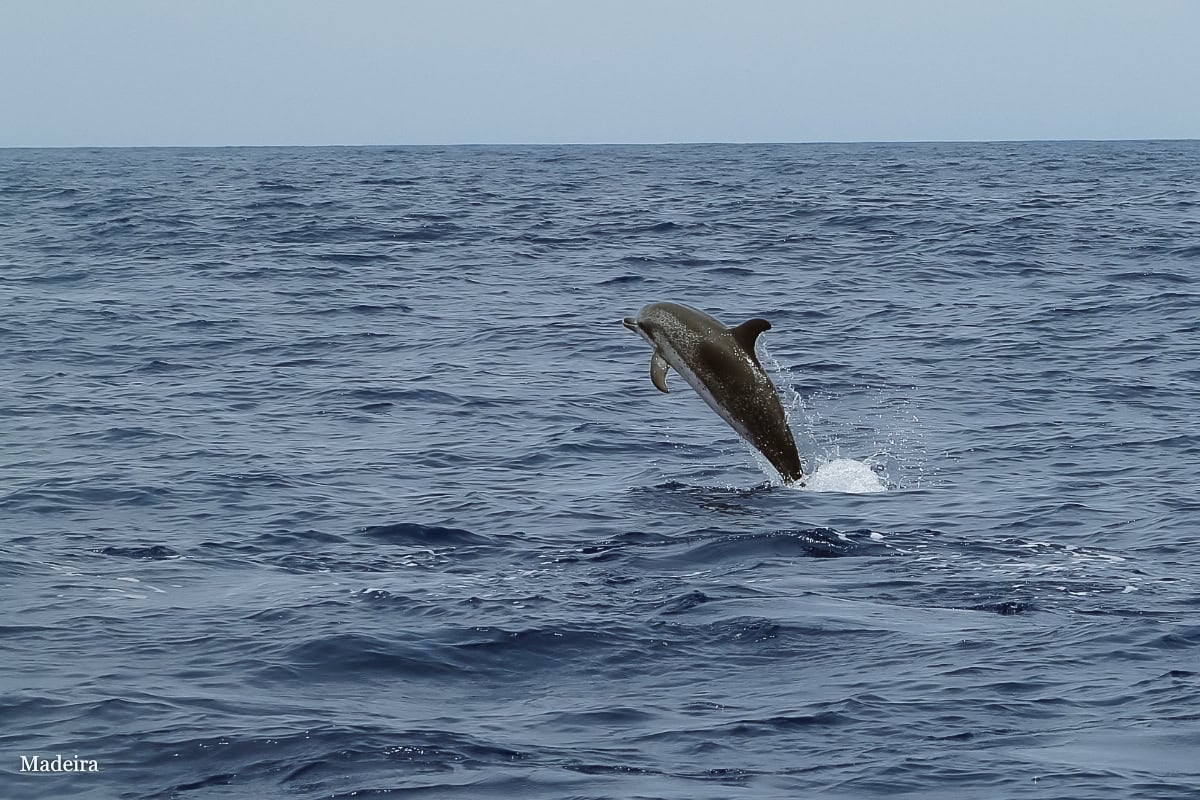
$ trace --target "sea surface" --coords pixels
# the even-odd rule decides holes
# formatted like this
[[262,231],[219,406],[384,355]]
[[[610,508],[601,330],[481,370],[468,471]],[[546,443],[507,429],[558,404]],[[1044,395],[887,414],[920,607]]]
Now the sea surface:
[[[0,798],[483,798],[562,799],[897,798],[1198,798],[1200,789],[1200,142],[0,150]],[[786,486],[674,373],[666,395],[649,382],[650,348],[619,321],[660,299],[692,304],[732,325],[758,315],[772,322],[759,351],[781,393],[809,475],[804,488]],[[23,758],[58,756],[96,772],[23,773]]]

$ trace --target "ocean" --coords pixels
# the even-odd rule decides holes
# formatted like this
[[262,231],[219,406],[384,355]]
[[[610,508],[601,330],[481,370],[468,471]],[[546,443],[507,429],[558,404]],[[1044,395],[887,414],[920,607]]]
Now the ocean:
[[[1200,141],[1027,143],[0,150],[0,796],[7,798],[489,798],[562,799],[895,798],[1197,798],[1200,790],[1200,218]],[[692,304],[731,325],[756,316],[771,321],[758,353],[778,387],[809,476],[804,488],[788,486],[678,377],[664,395],[649,382],[650,347],[620,324],[648,302]]]

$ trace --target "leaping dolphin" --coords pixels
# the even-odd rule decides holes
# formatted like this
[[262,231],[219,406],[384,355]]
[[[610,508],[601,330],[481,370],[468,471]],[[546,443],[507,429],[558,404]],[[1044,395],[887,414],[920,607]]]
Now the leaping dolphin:
[[661,302],[643,306],[636,318],[627,317],[622,321],[625,327],[641,335],[654,349],[650,367],[650,376],[654,386],[664,393],[669,392],[666,382],[668,368],[674,368],[709,406],[740,435],[762,453],[787,483],[803,479],[802,464],[775,387],[756,356],[755,345],[758,335],[772,327],[766,319],[751,319],[731,329],[702,311],[675,303]]

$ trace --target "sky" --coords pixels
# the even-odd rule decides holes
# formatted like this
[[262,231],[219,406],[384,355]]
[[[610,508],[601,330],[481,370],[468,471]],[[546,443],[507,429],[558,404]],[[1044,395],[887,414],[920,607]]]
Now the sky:
[[0,147],[695,142],[908,141],[1200,138],[1200,0],[0,0]]

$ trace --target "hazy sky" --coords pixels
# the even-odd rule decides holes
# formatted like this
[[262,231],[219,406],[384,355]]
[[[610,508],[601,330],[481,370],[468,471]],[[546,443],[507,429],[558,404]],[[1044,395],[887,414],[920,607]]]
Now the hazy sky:
[[0,0],[0,146],[318,144],[1200,138],[1200,0]]

